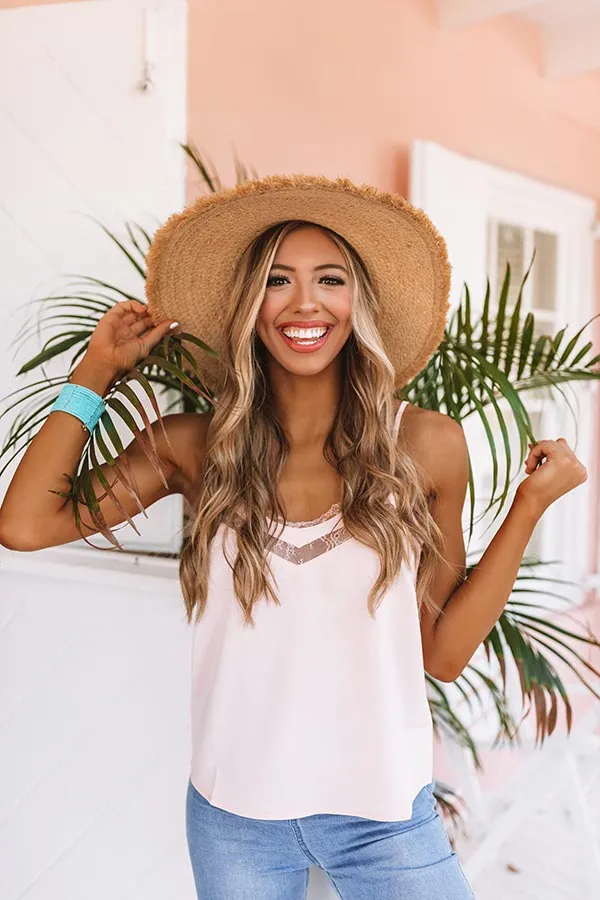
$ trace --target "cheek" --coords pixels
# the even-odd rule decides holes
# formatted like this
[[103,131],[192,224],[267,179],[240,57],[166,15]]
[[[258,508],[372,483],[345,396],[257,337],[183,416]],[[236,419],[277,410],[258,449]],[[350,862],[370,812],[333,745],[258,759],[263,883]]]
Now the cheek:
[[329,304],[329,308],[332,314],[342,326],[351,326],[351,304],[350,293],[337,297],[333,302]]
[[273,324],[279,313],[282,304],[277,302],[277,298],[266,294],[261,306],[257,319],[257,328],[267,328]]

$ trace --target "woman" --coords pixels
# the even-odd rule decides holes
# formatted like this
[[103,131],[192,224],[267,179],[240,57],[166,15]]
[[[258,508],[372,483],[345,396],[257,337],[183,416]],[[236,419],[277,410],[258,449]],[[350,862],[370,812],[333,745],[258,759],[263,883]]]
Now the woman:
[[[86,439],[78,419],[92,431],[108,386],[147,355],[173,325],[198,336],[220,352],[218,360],[196,351],[206,384],[216,393],[214,414],[173,414],[153,425],[164,481],[135,441],[123,453],[144,508],[169,493],[183,493],[192,513],[179,568],[188,621],[193,623],[192,756],[187,798],[187,837],[198,897],[213,900],[297,900],[306,896],[309,865],[321,867],[344,900],[457,899],[474,896],[447,838],[432,792],[432,725],[425,688],[425,671],[446,682],[456,678],[502,613],[532,530],[548,504],[586,479],[586,471],[562,438],[532,446],[513,506],[473,574],[466,580],[461,517],[468,476],[467,450],[461,426],[445,415],[394,401],[395,393],[422,369],[441,340],[448,306],[449,269],[444,242],[425,215],[398,197],[340,180],[282,175],[201,199],[159,229],[148,256],[148,308],[132,300],[118,304],[101,318],[65,393],[24,455],[0,512],[0,541],[27,550],[69,542],[80,536],[69,511],[45,488],[75,468]],[[120,509],[106,497],[100,509],[111,528],[139,510],[121,483],[115,489]],[[27,508],[29,525],[16,513]]]

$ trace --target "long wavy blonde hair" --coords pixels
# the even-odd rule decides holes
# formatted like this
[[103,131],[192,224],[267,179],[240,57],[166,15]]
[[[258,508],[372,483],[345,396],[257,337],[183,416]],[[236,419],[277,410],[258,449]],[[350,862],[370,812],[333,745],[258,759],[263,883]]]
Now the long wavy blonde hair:
[[[243,612],[244,622],[253,626],[252,608],[261,597],[279,603],[266,547],[278,522],[285,526],[285,514],[276,487],[290,450],[289,441],[274,411],[267,373],[265,348],[255,330],[270,271],[281,242],[291,232],[312,223],[292,221],[269,228],[243,253],[236,271],[230,312],[225,323],[224,375],[210,424],[197,504],[185,530],[179,570],[188,623],[201,619],[207,600],[211,543],[221,525],[235,534],[237,551],[233,560],[223,548],[232,571],[235,594]],[[340,235],[323,228],[342,253],[349,273],[352,331],[341,352],[341,398],[322,452],[339,474],[343,487],[341,514],[349,535],[378,553],[380,572],[366,600],[371,617],[404,563],[419,560],[417,602],[439,611],[429,593],[436,561],[442,557],[443,538],[428,508],[428,497],[419,465],[393,441],[394,374],[377,329],[378,302],[360,257]],[[391,492],[396,506],[388,501]]]

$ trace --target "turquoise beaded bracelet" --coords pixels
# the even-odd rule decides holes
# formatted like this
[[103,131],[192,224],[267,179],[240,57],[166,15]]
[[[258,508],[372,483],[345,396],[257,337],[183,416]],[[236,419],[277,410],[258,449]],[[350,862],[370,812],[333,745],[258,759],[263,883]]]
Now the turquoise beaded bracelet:
[[106,408],[102,397],[92,390],[78,384],[67,383],[63,387],[50,411],[65,411],[78,418],[91,434],[96,426],[102,414]]

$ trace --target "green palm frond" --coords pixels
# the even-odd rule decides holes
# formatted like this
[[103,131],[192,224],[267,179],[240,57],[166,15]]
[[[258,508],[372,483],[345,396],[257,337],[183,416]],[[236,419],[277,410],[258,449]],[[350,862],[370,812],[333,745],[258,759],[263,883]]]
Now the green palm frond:
[[[517,432],[519,447],[517,466],[521,466],[528,452],[528,441],[537,442],[523,397],[526,391],[542,388],[559,390],[563,383],[600,379],[600,355],[592,355],[593,342],[583,340],[583,333],[600,313],[595,315],[570,338],[560,353],[567,330],[565,326],[554,335],[537,334],[535,314],[522,312],[523,289],[531,270],[531,263],[520,284],[516,303],[511,314],[507,314],[507,301],[511,286],[511,271],[508,263],[493,317],[491,309],[491,290],[488,278],[480,315],[474,316],[471,295],[467,285],[460,304],[451,316],[442,342],[425,368],[403,390],[403,395],[418,405],[443,412],[461,422],[473,414],[477,416],[486,435],[491,465],[492,487],[486,508],[480,514],[481,519],[496,506],[493,522],[500,515],[509,496],[511,479],[514,463],[507,420],[501,404],[508,405],[511,420]],[[472,468],[470,464],[469,493],[470,510],[468,540],[472,539],[475,523],[475,492]],[[492,428],[493,419],[497,422],[502,444],[497,445]],[[499,471],[506,473],[500,482]]]
[[[196,147],[188,142],[180,145],[200,176],[204,189],[211,193],[217,192],[223,189],[223,185],[215,166],[205,152],[200,153]],[[255,168],[246,166],[239,158],[235,147],[232,147],[233,152],[235,175],[235,183],[239,185],[259,177]]]

